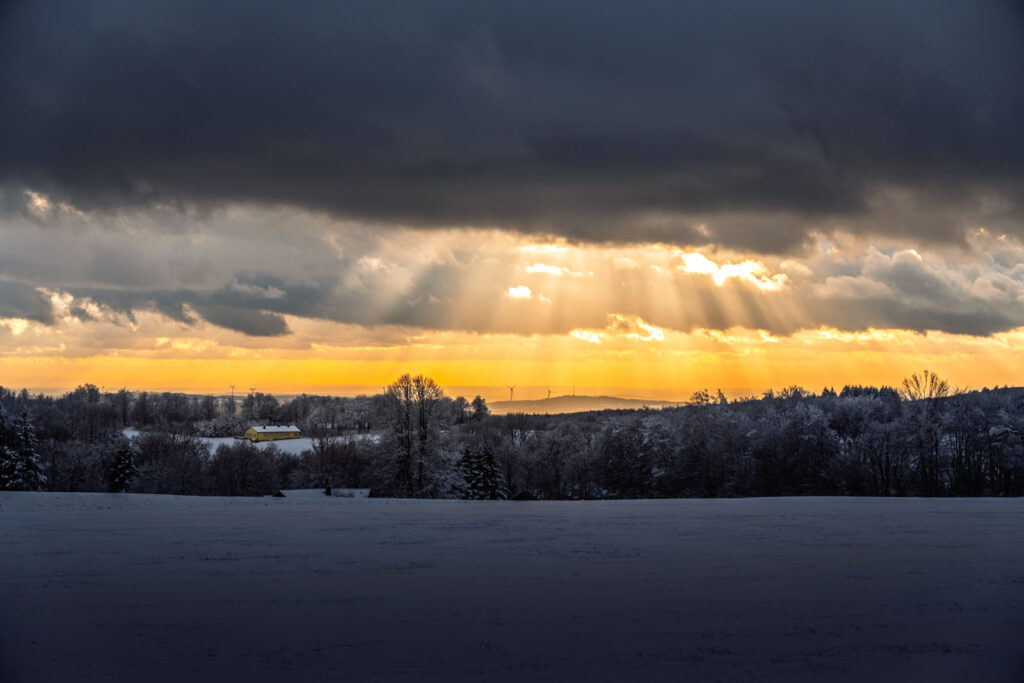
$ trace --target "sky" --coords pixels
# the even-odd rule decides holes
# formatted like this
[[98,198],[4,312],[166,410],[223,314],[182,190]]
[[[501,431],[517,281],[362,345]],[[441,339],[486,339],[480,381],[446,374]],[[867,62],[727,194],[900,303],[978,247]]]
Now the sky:
[[1017,1],[663,1],[415,0],[287,3],[274,1],[14,0],[0,5],[0,385],[57,391],[81,384],[226,393],[230,385],[284,393],[380,388],[404,372],[429,374],[443,385],[500,398],[518,384],[517,399],[571,391],[682,399],[695,389],[720,387],[736,395],[797,384],[813,389],[848,384],[892,384],[926,367],[964,388],[1024,383],[1024,9]]

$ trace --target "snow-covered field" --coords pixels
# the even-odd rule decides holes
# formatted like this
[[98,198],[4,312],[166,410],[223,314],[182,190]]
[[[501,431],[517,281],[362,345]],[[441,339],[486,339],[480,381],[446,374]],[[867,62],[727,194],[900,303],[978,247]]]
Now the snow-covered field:
[[[305,451],[313,449],[312,439],[307,437],[293,439],[286,439],[274,441],[255,442],[256,447],[266,448],[274,443],[282,452],[298,455]],[[209,447],[211,453],[215,453],[219,445],[231,445],[241,442],[233,437],[196,437],[201,441],[205,442]],[[341,440],[365,441],[376,442],[380,440],[380,434],[361,434],[351,434],[344,436]],[[126,428],[121,431],[126,437],[131,438],[142,434],[139,430],[132,428]]]
[[[295,439],[287,439],[275,441],[253,442],[257,447],[266,448],[273,444],[279,449],[284,452],[298,455],[307,450],[312,450],[313,447],[311,438],[299,438]],[[198,437],[200,441],[207,443],[211,453],[215,453],[217,449],[220,445],[233,445],[241,442],[231,437]]]
[[149,495],[12,493],[0,493],[0,678],[4,683],[46,681],[338,681],[342,680],[535,681],[1024,681],[1024,500],[778,499],[533,503],[377,500],[294,493],[283,499],[191,498]]
[[[274,441],[255,442],[256,447],[267,448],[271,444],[275,444],[281,451],[298,455],[307,450],[312,450],[312,438],[299,438]],[[197,437],[199,441],[205,442],[209,447],[211,453],[215,453],[219,445],[232,445],[241,442],[233,437]],[[128,438],[139,436],[142,432],[133,428],[126,428],[121,432]]]

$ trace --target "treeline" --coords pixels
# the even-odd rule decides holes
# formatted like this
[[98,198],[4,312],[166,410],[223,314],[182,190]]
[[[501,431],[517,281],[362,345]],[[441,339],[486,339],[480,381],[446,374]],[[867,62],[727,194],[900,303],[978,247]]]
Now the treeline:
[[0,405],[15,409],[30,408],[42,437],[62,441],[73,439],[92,441],[128,427],[146,431],[159,431],[210,437],[235,436],[252,424],[296,424],[302,427],[326,422],[334,430],[367,432],[380,427],[379,410],[373,405],[380,397],[341,397],[301,395],[283,403],[272,395],[256,392],[240,397],[197,396],[178,393],[131,392],[125,389],[106,394],[94,385],[88,384],[60,397],[32,396],[25,390],[17,394],[0,387]]
[[[899,388],[850,386],[814,394],[799,387],[734,401],[701,390],[686,405],[665,410],[611,411],[566,415],[491,415],[483,399],[448,398],[430,378],[403,376],[380,395],[345,399],[302,395],[284,403],[256,393],[231,406],[224,400],[168,394],[105,393],[87,385],[58,399],[0,390],[0,488],[260,496],[278,489],[320,487],[372,488],[374,495],[498,499],[569,499],[817,495],[926,496],[1024,496],[1024,388],[958,392],[927,371],[907,378]],[[253,422],[297,423],[312,440],[311,448],[300,455],[240,442],[212,450],[201,437],[237,435]],[[140,430],[128,439],[125,426]]]

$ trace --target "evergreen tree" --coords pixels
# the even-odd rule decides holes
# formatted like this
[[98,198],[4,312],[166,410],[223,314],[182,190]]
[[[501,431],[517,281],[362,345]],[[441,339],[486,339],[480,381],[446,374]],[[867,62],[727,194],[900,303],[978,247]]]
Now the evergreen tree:
[[466,449],[460,463],[460,470],[466,483],[462,492],[463,498],[474,500],[496,500],[504,497],[501,485],[501,478],[494,455],[490,448],[482,447],[473,449]]
[[15,483],[15,475],[17,467],[17,453],[5,444],[0,444],[0,490],[17,490]]
[[39,490],[46,481],[39,460],[36,434],[27,412],[23,410],[8,428],[6,417],[0,414],[0,490]]
[[125,441],[116,451],[111,461],[107,472],[109,484],[109,491],[114,492],[123,492],[127,490],[135,473],[134,455],[130,442]]

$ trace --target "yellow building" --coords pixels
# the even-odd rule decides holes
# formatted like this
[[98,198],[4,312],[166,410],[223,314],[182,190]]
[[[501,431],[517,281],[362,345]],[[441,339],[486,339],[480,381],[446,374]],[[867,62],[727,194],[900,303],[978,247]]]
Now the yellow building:
[[253,442],[280,440],[289,439],[295,439],[300,437],[300,431],[296,425],[265,425],[257,426],[255,425],[250,427],[245,431],[244,436]]

